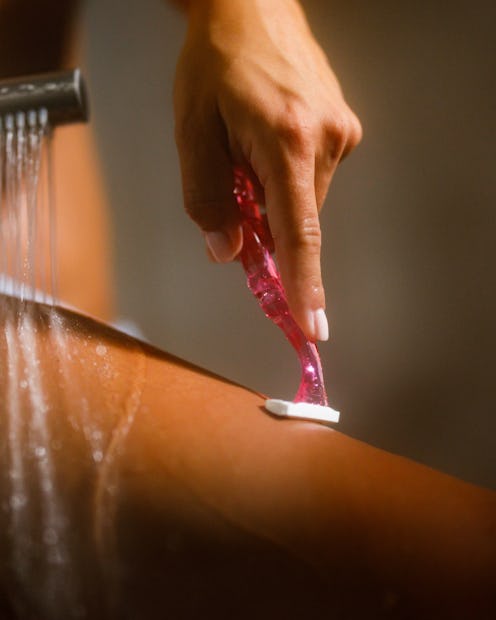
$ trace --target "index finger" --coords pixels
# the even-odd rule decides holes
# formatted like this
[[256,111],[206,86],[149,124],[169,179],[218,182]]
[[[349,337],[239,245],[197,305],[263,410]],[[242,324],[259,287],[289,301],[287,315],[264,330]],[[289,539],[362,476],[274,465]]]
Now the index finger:
[[276,257],[290,308],[294,318],[307,337],[313,341],[328,339],[328,325],[325,313],[325,295],[321,275],[321,233],[315,189],[315,157],[296,157],[279,153],[279,157],[272,157],[268,174],[264,184],[268,221],[274,241]]

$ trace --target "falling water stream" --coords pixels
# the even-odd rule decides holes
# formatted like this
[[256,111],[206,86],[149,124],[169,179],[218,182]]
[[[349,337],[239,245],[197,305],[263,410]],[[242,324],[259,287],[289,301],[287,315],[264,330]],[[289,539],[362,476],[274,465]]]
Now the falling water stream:
[[0,286],[2,291],[23,300],[36,298],[40,301],[57,301],[56,283],[55,228],[55,210],[52,187],[52,134],[46,111],[42,110],[25,113],[9,114],[0,119],[0,181],[1,213],[0,240]]
[[[2,392],[0,396],[0,451],[8,468],[2,475],[0,491],[1,508],[8,527],[1,535],[3,552],[0,561],[0,572],[7,577],[10,605],[17,617],[54,619],[92,617],[87,601],[98,596],[85,577],[85,570],[92,573],[92,584],[96,579],[93,559],[85,548],[91,535],[98,541],[107,525],[112,503],[112,456],[109,445],[127,431],[133,419],[127,419],[112,437],[103,432],[84,395],[84,388],[77,390],[77,360],[72,359],[64,316],[56,308],[57,297],[55,215],[51,177],[52,135],[45,110],[0,117],[0,293],[0,310],[4,327],[0,337],[0,351],[5,362],[1,372]],[[80,456],[95,471],[102,471],[96,492],[97,505],[85,530],[77,533],[71,525],[71,507],[65,493],[64,474],[56,464],[64,447],[57,432],[61,423],[81,433],[85,447]],[[112,373],[104,344],[92,343],[102,364],[98,374]],[[54,370],[43,367],[42,359],[49,359],[57,369],[57,397],[53,396]],[[39,307],[32,300],[46,304],[40,319]],[[56,415],[61,411],[67,412],[62,420]],[[85,552],[88,567],[82,568]],[[60,403],[65,398],[66,410]]]

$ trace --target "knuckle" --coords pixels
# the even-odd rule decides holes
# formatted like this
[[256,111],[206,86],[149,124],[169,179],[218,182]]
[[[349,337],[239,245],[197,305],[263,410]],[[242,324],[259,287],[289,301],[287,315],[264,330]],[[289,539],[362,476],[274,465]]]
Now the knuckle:
[[358,145],[362,137],[362,126],[357,116],[349,109],[342,113],[335,115],[328,119],[325,133],[327,142],[330,146],[330,156],[332,161],[338,161],[357,145]]
[[339,160],[347,142],[349,134],[348,120],[345,115],[335,115],[327,121],[325,130],[326,140],[330,147],[330,155],[332,160]]
[[320,253],[321,245],[321,231],[318,218],[311,216],[303,218],[295,229],[290,232],[288,242],[292,249],[299,252],[315,254]]
[[363,136],[363,130],[361,122],[355,114],[352,115],[350,142],[351,141],[353,147],[357,146],[361,141]]
[[274,128],[275,134],[284,145],[288,147],[297,154],[305,155],[311,148],[313,143],[314,127],[314,122],[309,109],[303,102],[293,102],[285,106],[284,112],[279,115],[274,122]]

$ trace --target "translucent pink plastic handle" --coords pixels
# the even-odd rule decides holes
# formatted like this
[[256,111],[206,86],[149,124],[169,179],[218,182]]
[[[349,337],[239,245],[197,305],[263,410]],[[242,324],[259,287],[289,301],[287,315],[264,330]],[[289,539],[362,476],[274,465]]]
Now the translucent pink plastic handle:
[[326,406],[328,402],[324,384],[320,359],[316,345],[308,340],[291,315],[278,270],[270,252],[262,240],[267,238],[266,225],[256,202],[252,185],[241,171],[235,170],[235,196],[241,213],[243,234],[243,245],[240,257],[247,276],[247,285],[257,299],[266,316],[274,322],[283,332],[298,354],[302,372],[301,381],[294,402],[306,402]]

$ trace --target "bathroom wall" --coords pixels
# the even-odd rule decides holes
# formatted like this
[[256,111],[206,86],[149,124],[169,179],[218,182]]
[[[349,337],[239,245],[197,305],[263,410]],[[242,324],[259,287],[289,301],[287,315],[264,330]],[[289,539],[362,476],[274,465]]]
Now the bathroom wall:
[[[321,349],[330,402],[342,411],[340,430],[476,482],[496,487],[495,402],[496,295],[494,278],[496,225],[496,189],[494,143],[496,132],[496,74],[495,3],[452,1],[447,12],[444,3],[349,0],[342,2],[303,0],[309,19],[342,83],[347,98],[364,125],[364,142],[339,168],[322,215],[324,237],[323,262],[332,340]],[[280,333],[265,319],[247,292],[239,265],[217,266],[207,262],[199,233],[182,211],[180,180],[174,142],[171,96],[175,62],[185,29],[183,16],[160,0],[89,0],[84,17],[89,81],[93,113],[112,208],[120,313],[137,321],[152,342],[184,358],[272,396],[290,398],[297,389],[299,375],[296,359]]]

